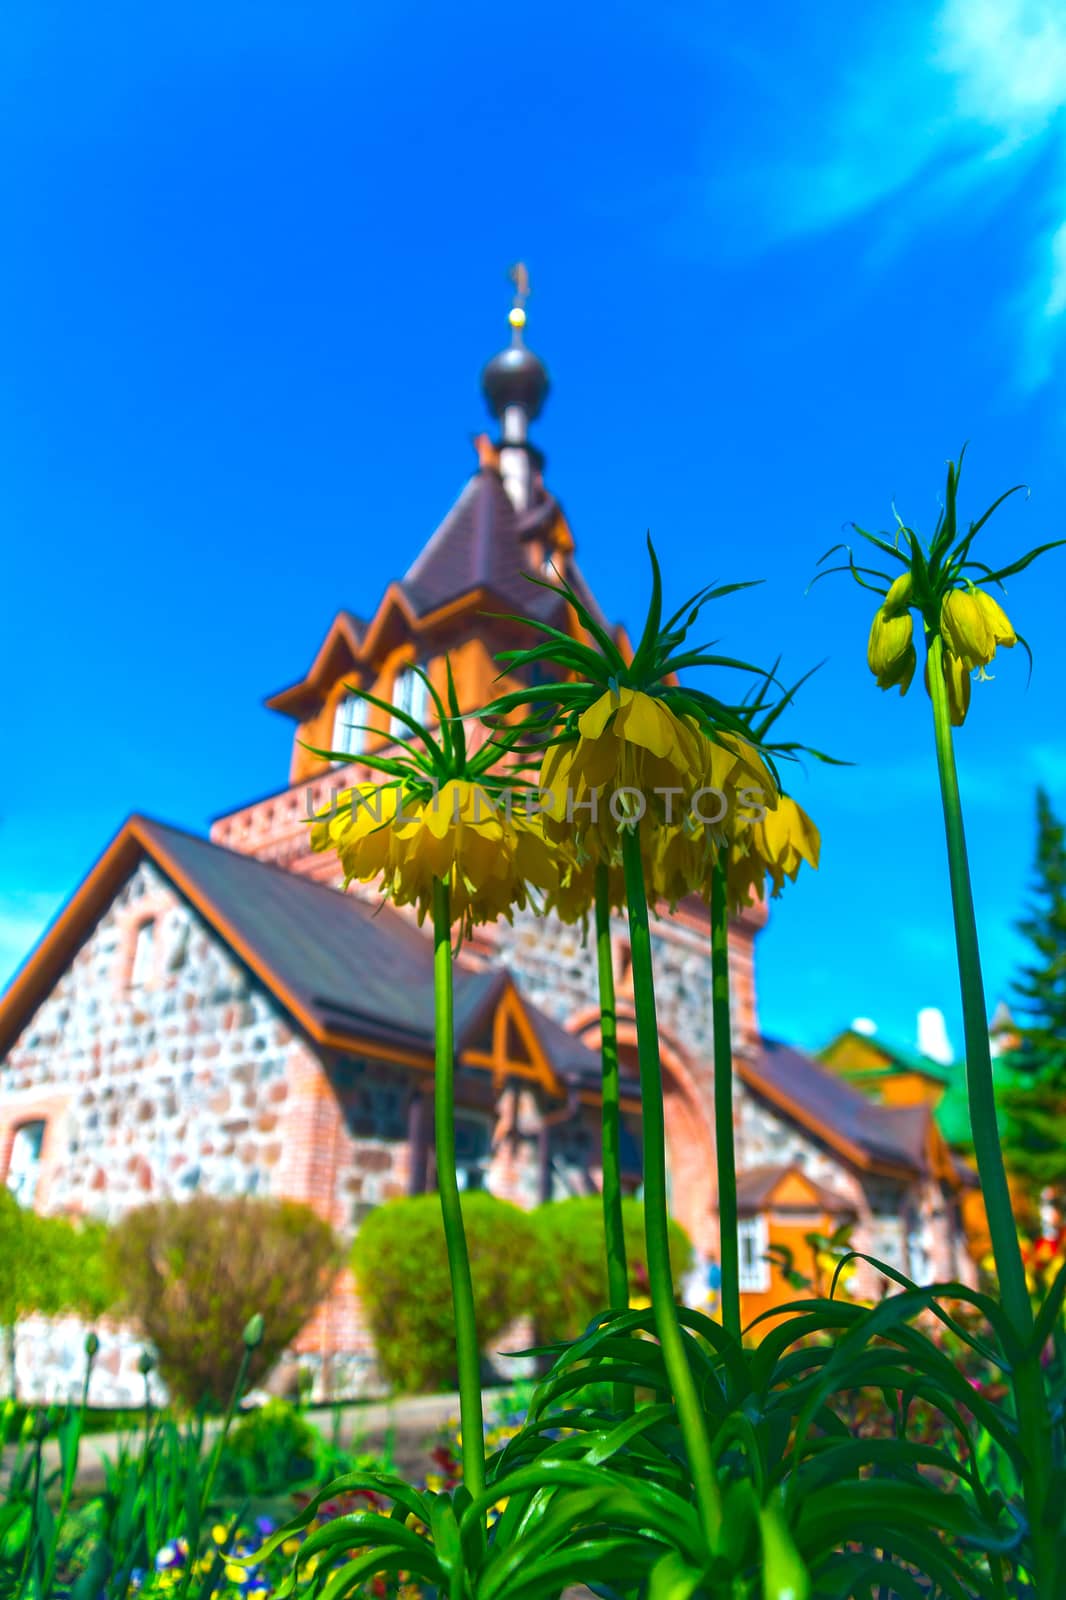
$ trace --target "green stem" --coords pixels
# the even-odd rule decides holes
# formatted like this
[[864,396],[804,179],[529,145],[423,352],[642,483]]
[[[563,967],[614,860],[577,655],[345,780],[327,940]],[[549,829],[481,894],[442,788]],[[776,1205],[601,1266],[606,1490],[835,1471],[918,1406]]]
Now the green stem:
[[[599,998],[601,1022],[602,1100],[602,1193],[609,1306],[613,1311],[626,1311],[629,1307],[629,1289],[622,1205],[621,1162],[620,1083],[615,990],[610,930],[609,868],[601,863],[595,872],[595,908]],[[625,1386],[616,1385],[614,1397],[616,1410],[631,1411],[631,1396]]]
[[615,991],[610,931],[608,868],[603,864],[596,869],[595,903],[599,997],[601,1018],[602,1110],[602,1189],[610,1308],[625,1311],[629,1306],[629,1290],[622,1206],[620,1104],[620,1082]]
[[480,1373],[480,1358],[469,1257],[463,1223],[455,1160],[454,1089],[455,1076],[450,896],[448,885],[436,878],[433,887],[433,913],[436,1049],[435,1096],[435,1132],[437,1179],[453,1297],[462,1440],[463,1483],[475,1499],[485,1488],[484,1433]]
[[722,1325],[740,1342],[741,1335],[737,1198],[733,1106],[733,1072],[728,941],[728,901],[724,852],[715,856],[711,884],[711,956],[714,1077],[714,1109],[720,1245]]
[[1055,1540],[1043,1523],[1051,1467],[1048,1406],[1038,1352],[1031,1349],[1034,1322],[997,1125],[994,1084],[978,938],[969,870],[940,635],[927,635],[929,679],[938,766],[946,836],[963,1015],[967,1087],[973,1143],[985,1206],[1003,1309],[1027,1354],[1015,1364],[1012,1379],[1019,1437],[1028,1463],[1023,1476],[1023,1489],[1033,1544],[1033,1561],[1039,1594],[1055,1592]]
[[686,1352],[675,1299],[669,1252],[662,1075],[656,1012],[649,921],[638,827],[633,826],[622,831],[622,853],[629,923],[642,1105],[644,1214],[650,1297],[666,1370],[672,1388],[703,1527],[712,1552],[717,1547],[722,1521],[721,1501],[699,1397]]
[[[246,1379],[252,1353],[246,1343],[243,1347],[237,1376],[231,1391],[222,1423],[217,1433],[209,1462],[208,1470],[202,1484],[200,1500],[200,1517],[204,1517],[208,1508],[222,1453]],[[147,1373],[145,1379],[147,1389],[148,1379]]]

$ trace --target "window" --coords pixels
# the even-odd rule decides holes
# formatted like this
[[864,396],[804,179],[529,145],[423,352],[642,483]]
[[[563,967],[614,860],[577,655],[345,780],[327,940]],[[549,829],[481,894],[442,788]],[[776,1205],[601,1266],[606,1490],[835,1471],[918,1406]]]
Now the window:
[[[491,1126],[486,1118],[458,1114],[455,1119],[455,1152],[458,1187],[462,1191],[468,1192],[485,1189],[485,1172],[491,1156]],[[431,1156],[431,1173],[427,1187],[435,1188],[437,1183],[435,1156]]]
[[765,1258],[768,1244],[766,1217],[758,1215],[739,1219],[738,1225],[739,1273],[739,1289],[749,1292],[765,1292],[769,1287],[769,1263]]
[[932,1231],[928,1220],[913,1212],[909,1218],[907,1242],[908,1274],[916,1285],[924,1287],[931,1283],[934,1276],[932,1253]]
[[[425,683],[410,666],[401,670],[396,676],[393,687],[392,702],[397,708],[420,723],[424,723],[428,696]],[[395,716],[391,723],[391,731],[394,736],[405,737],[410,736],[410,729]]]
[[15,1130],[7,1174],[7,1186],[19,1205],[27,1208],[32,1207],[40,1175],[41,1159],[45,1128],[43,1119],[22,1124]]
[[130,978],[130,988],[142,988],[152,975],[155,940],[155,919],[149,919],[140,924],[136,934]]
[[356,694],[347,694],[338,702],[334,716],[331,749],[338,754],[353,755],[362,754],[365,747],[364,725],[367,719],[362,697]]

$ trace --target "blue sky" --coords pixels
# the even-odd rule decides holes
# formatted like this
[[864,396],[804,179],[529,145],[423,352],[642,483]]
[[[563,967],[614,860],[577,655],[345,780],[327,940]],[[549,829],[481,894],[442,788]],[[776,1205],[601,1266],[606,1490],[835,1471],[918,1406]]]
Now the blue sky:
[[[704,581],[766,578],[764,586],[720,608],[712,631],[732,648],[796,674],[827,658],[789,725],[792,735],[857,763],[853,770],[815,770],[795,788],[824,830],[823,866],[774,906],[757,968],[765,1029],[811,1047],[860,1014],[908,1041],[919,1006],[940,1005],[961,1037],[927,699],[881,695],[864,667],[870,601],[845,578],[804,589],[846,521],[888,527],[893,498],[907,522],[931,530],[948,457],[970,439],[963,507],[973,516],[1011,482],[1031,486],[990,524],[985,551],[996,560],[1066,532],[1063,456],[1066,301],[1066,20],[1052,2],[969,0],[929,5],[706,7],[698,5],[336,6],[41,4],[8,18],[0,67],[3,351],[0,487],[5,549],[0,646],[6,712],[0,818],[0,977],[12,971],[131,809],[193,828],[286,781],[291,730],[260,701],[303,673],[337,607],[367,611],[428,537],[472,469],[469,436],[485,425],[477,374],[506,335],[507,266],[521,256],[530,266],[529,341],[548,362],[555,388],[536,432],[601,604],[631,625],[643,614],[647,528],[678,599]],[[1061,730],[1066,551],[1012,582],[1006,605],[1037,657],[1031,687],[1018,651],[979,689],[959,746],[990,1003],[1008,986],[1032,849],[1033,785],[1043,781],[1066,810],[1066,751]]]

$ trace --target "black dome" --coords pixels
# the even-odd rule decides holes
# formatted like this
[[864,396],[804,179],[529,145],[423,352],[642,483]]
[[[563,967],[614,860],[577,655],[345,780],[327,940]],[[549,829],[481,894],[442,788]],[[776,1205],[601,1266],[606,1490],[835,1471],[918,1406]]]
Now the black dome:
[[548,373],[540,360],[523,343],[515,342],[491,359],[484,368],[482,375],[482,389],[490,409],[495,417],[500,418],[509,406],[522,406],[531,421],[539,414],[549,389]]

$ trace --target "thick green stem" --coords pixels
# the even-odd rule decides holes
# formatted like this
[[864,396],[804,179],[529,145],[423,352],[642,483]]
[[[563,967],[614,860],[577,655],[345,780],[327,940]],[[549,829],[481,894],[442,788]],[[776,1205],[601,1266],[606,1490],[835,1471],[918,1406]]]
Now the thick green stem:
[[[595,872],[595,909],[599,999],[601,1020],[602,1103],[602,1192],[609,1307],[616,1312],[629,1309],[629,1288],[622,1206],[620,1096],[620,1075],[617,1036],[617,1020],[610,924],[609,869],[601,863]],[[632,1394],[624,1385],[616,1385],[614,1391],[615,1409],[624,1412],[632,1410]]]
[[963,1016],[967,1086],[972,1138],[985,1206],[1002,1305],[1020,1342],[1031,1349],[1014,1367],[1012,1381],[1020,1441],[1028,1462],[1022,1481],[1033,1542],[1033,1565],[1039,1595],[1055,1593],[1055,1538],[1043,1524],[1051,1468],[1048,1405],[1038,1351],[1031,1350],[1034,1321],[999,1137],[984,990],[943,659],[942,639],[937,634],[928,639],[928,668],[939,776],[945,824]]
[[599,998],[601,1018],[602,1107],[602,1189],[609,1299],[611,1309],[626,1311],[630,1302],[622,1207],[620,1100],[620,1078],[613,962],[611,943],[608,868],[602,864],[595,872],[595,905]]
[[701,1519],[711,1550],[717,1547],[722,1521],[721,1500],[696,1384],[690,1367],[677,1312],[669,1254],[663,1090],[655,1000],[649,921],[638,827],[634,826],[623,830],[622,848],[630,937],[642,1107],[644,1214],[650,1297],[667,1375],[671,1383]]
[[437,1178],[453,1298],[462,1439],[463,1483],[474,1498],[481,1494],[485,1486],[484,1433],[480,1373],[480,1361],[471,1273],[462,1215],[455,1160],[453,976],[452,967],[450,899],[448,885],[436,879],[433,888],[436,1074],[435,1078],[435,1133]]
[[711,957],[714,1076],[714,1107],[720,1248],[722,1322],[726,1330],[741,1341],[737,1196],[733,1109],[733,1072],[728,944],[728,900],[724,856],[720,853],[714,861],[711,885]]

